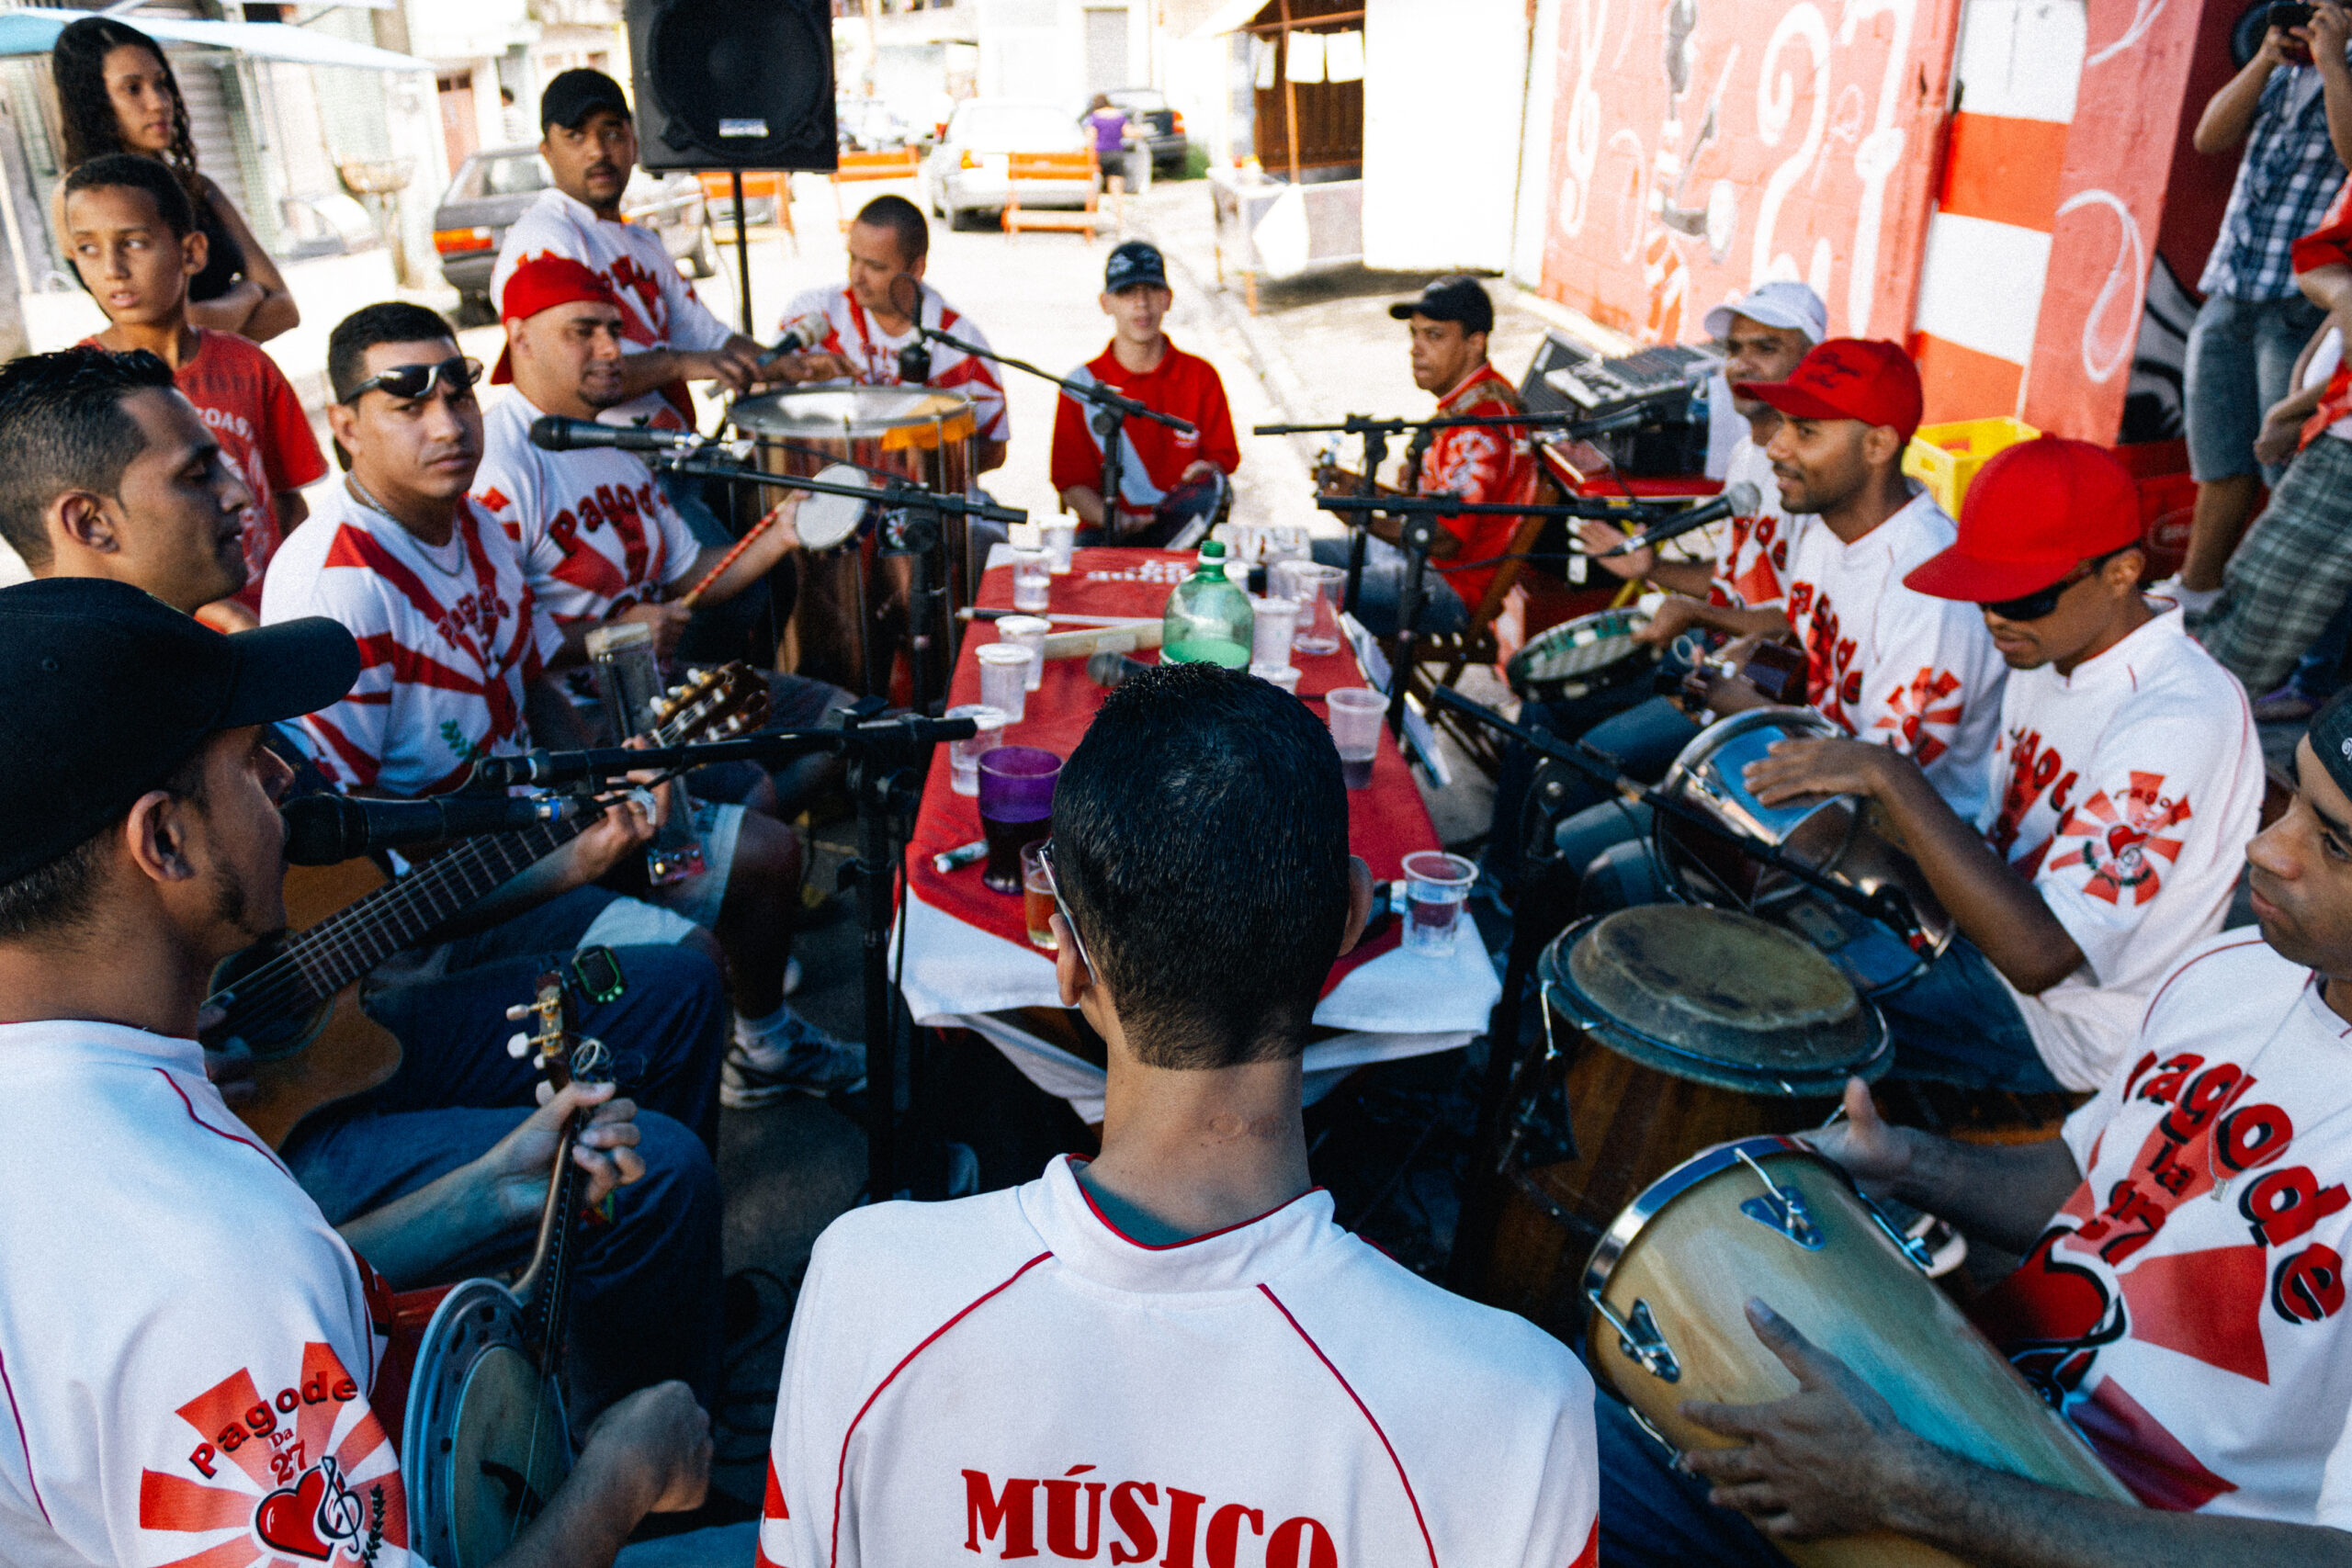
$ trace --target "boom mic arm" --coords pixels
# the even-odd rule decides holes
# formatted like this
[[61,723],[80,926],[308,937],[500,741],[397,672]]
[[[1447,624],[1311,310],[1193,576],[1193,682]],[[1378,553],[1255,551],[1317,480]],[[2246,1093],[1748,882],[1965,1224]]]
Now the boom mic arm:
[[331,794],[314,794],[287,801],[280,810],[288,827],[284,858],[295,865],[335,864],[379,850],[510,830],[569,818],[576,808],[571,800],[495,795],[449,795],[410,801],[363,799]]

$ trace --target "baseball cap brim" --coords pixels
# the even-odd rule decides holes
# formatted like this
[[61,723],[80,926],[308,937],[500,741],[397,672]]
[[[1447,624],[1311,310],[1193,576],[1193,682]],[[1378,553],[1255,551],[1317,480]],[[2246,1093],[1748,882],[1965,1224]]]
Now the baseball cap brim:
[[361,654],[351,632],[340,623],[324,617],[304,617],[229,635],[228,640],[236,660],[230,691],[215,728],[228,729],[295,718],[332,705],[349,692],[362,669]]
[[1955,545],[1928,558],[1904,577],[1904,585],[1927,596],[1981,604],[2030,595],[2064,581],[2081,563],[2078,557],[2021,560],[1994,560],[1969,554]]
[[1800,318],[1796,312],[1783,309],[1770,300],[1750,299],[1716,306],[1702,318],[1702,329],[1710,338],[1722,339],[1727,334],[1734,316],[1744,316],[1765,326],[1798,331],[1804,333],[1808,343],[1818,343],[1813,323]]
[[1762,401],[1789,418],[1827,420],[1857,419],[1860,416],[1836,406],[1806,389],[1788,382],[1741,382],[1733,385],[1735,394]]

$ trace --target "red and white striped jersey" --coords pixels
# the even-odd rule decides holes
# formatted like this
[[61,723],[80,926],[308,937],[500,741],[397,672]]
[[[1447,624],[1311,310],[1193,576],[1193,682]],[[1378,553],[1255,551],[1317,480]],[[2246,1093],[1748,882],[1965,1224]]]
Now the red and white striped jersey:
[[1167,1247],[1131,1241],[1095,1206],[1067,1156],[1030,1185],[948,1203],[885,1203],[843,1214],[820,1239],[797,1303],[778,1402],[757,1568],[804,1568],[1031,1558],[1286,1568],[1589,1568],[1595,1560],[1598,1484],[1590,1380],[1565,1348],[1523,1321],[1437,1289],[1332,1223],[1332,1200],[1318,1189],[1249,1223]]
[[1964,818],[1976,819],[1990,788],[1987,761],[1997,731],[2005,669],[1975,605],[1928,596],[1904,585],[1904,575],[1954,542],[1955,525],[1923,490],[1903,508],[1849,546],[1821,523],[1805,529],[1792,552],[1787,576],[1786,615],[1808,653],[1808,701],[1858,739],[1886,744],[1914,758],[1940,795]]
[[333,705],[298,721],[316,761],[337,785],[418,797],[456,787],[479,758],[527,750],[524,694],[560,640],[534,599],[519,548],[493,518],[469,499],[459,498],[453,539],[443,547],[428,547],[393,519],[358,500],[347,482],[322,487],[312,516],[281,547],[264,588],[264,623],[321,615],[343,623],[359,642],[364,666],[352,692]]
[[[831,327],[819,349],[840,355],[853,369],[854,379],[860,384],[900,385],[898,353],[917,340],[912,325],[898,335],[885,333],[845,285],[807,290],[793,299],[780,320],[778,332],[805,316],[822,315]],[[1001,380],[994,364],[935,342],[931,346],[931,371],[926,386],[965,393],[972,401],[979,438],[1001,442],[1009,440],[1009,424]],[[921,323],[931,330],[946,333],[985,349],[991,345],[978,325],[949,306],[936,290],[924,287]]]

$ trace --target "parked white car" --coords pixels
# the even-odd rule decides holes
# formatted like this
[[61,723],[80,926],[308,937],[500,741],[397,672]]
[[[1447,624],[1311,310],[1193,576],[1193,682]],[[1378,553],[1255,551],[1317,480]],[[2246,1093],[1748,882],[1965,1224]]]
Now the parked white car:
[[[1008,155],[1013,152],[1056,152],[1083,151],[1089,144],[1086,134],[1058,106],[1046,101],[1002,98],[973,98],[957,105],[945,133],[922,164],[922,193],[931,212],[964,228],[967,214],[1001,212],[1009,198]],[[1023,206],[1080,208],[1099,190],[1099,175],[1093,181],[1025,182],[1020,197]]]

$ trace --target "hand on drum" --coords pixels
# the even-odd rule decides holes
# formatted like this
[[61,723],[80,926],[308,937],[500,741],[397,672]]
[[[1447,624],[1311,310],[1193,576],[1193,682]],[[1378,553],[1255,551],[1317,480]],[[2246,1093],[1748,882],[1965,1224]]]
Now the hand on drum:
[[1763,1303],[1750,1299],[1746,1311],[1754,1333],[1798,1381],[1798,1392],[1776,1402],[1741,1406],[1690,1400],[1679,1406],[1684,1418],[1743,1443],[1725,1449],[1691,1448],[1683,1458],[1688,1470],[1712,1485],[1709,1502],[1744,1513],[1762,1533],[1777,1540],[1801,1540],[1864,1534],[1885,1527],[1884,1501],[1901,1491],[1925,1442],[1904,1428],[1892,1407],[1839,1359],[1820,1350]]
[[1844,738],[1781,740],[1771,746],[1766,758],[1746,765],[1741,780],[1763,805],[1774,806],[1803,797],[1824,797],[1843,795],[1872,796],[1881,789],[1885,768],[1899,756],[1885,746]]
[[638,604],[609,619],[616,621],[640,623],[650,626],[657,658],[665,661],[672,657],[692,616],[692,611],[679,602]]
[[1801,1140],[1845,1170],[1865,1194],[1874,1199],[1894,1195],[1895,1188],[1911,1171],[1913,1151],[1906,1130],[1889,1125],[1877,1111],[1871,1091],[1861,1078],[1849,1078],[1842,1103],[1844,1120],[1803,1134]]
[[758,354],[751,349],[731,345],[714,350],[678,354],[683,379],[715,379],[732,392],[741,393],[763,383],[770,372],[761,369]]
[[785,378],[796,383],[805,383],[850,378],[854,375],[852,367],[842,356],[830,352],[820,351],[784,356],[770,367],[772,371],[781,371]]
[[[1621,557],[1607,557],[1602,553],[1623,545],[1632,536],[1611,525],[1597,521],[1585,521],[1576,524],[1577,539],[1603,570],[1620,579],[1633,580],[1647,576],[1657,564],[1656,549],[1645,547]],[[1672,598],[1660,607],[1661,615],[1676,603]],[[1644,636],[1644,640],[1663,642],[1671,639]]]

